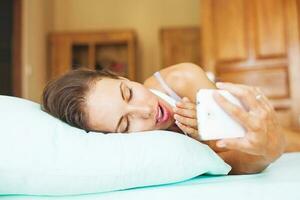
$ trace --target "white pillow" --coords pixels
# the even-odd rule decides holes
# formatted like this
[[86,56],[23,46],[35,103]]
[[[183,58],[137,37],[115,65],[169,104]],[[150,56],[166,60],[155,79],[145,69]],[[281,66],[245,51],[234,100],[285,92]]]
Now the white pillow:
[[182,181],[205,173],[214,174],[226,174],[232,169],[207,146],[185,136],[167,131],[153,131],[129,134],[112,134],[90,133],[70,126],[42,111],[40,105],[20,98],[0,96],[0,121],[1,125],[0,134],[0,194],[60,195],[81,194],[101,192],[144,186],[162,184]]

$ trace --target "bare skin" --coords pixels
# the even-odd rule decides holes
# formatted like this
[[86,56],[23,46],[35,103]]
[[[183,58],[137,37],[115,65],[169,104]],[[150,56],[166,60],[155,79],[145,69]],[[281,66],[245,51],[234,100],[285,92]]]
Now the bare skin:
[[[228,102],[221,96],[217,94],[215,96],[216,101],[231,115],[247,129],[247,133],[245,139],[231,139],[207,142],[207,144],[219,154],[225,161],[231,165],[233,169],[230,173],[235,174],[255,173],[261,171],[280,156],[285,151],[300,151],[300,134],[289,129],[282,128],[276,119],[273,108],[265,97],[260,102],[253,98],[256,94],[256,90],[246,86],[230,84],[223,84],[219,89],[224,89],[229,91],[250,107],[257,108],[250,111],[253,117]],[[160,71],[163,77],[169,86],[182,97],[185,97],[177,106],[174,110],[175,113],[174,118],[180,122],[178,126],[181,130],[189,134],[193,138],[198,139],[197,130],[196,116],[195,105],[192,100],[196,99],[196,92],[202,88],[216,88],[216,86],[208,80],[204,73],[199,67],[189,63],[182,63],[162,70]],[[145,81],[144,85],[149,88],[154,88],[164,92],[155,78],[152,76]]]
[[[87,108],[89,127],[93,130],[124,133],[130,132],[162,129],[175,131],[180,133],[185,132],[191,137],[198,140],[198,129],[197,125],[195,100],[197,91],[202,88],[210,88],[215,89],[216,87],[206,76],[202,69],[198,66],[190,63],[181,63],[161,70],[160,72],[163,78],[167,83],[179,96],[183,97],[181,102],[177,103],[176,107],[173,111],[171,106],[155,95],[148,89],[152,88],[164,92],[164,90],[153,76],[150,77],[142,84],[124,78],[118,79],[111,79],[105,78],[100,80],[92,87],[87,96]],[[224,109],[227,112],[247,129],[247,136],[243,139],[236,139],[212,141],[206,143],[225,160],[224,161],[232,166],[232,174],[256,173],[261,171],[280,156],[283,152],[284,148],[295,151],[300,151],[300,144],[293,142],[291,147],[289,142],[295,139],[300,141],[300,134],[298,135],[294,132],[290,132],[285,139],[282,129],[275,117],[274,110],[265,98],[261,101],[254,100],[258,92],[255,88],[241,85],[229,84],[218,85],[218,88],[227,90],[237,96],[249,109],[243,112],[217,94],[215,96],[216,100]],[[161,122],[157,122],[160,107],[164,107],[169,115],[166,121]],[[179,123],[175,124],[175,118]],[[287,146],[284,145],[287,140]]]

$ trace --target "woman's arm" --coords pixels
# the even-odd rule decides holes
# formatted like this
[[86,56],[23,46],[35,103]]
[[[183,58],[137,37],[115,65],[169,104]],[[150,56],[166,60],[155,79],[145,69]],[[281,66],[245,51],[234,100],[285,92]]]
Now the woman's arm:
[[[202,68],[197,65],[190,63],[180,63],[163,69],[159,71],[162,76],[164,80],[168,85],[172,89],[181,97],[187,97],[193,102],[195,102],[196,96],[197,91],[202,88],[205,89],[215,89],[216,87],[207,77],[205,73]],[[144,81],[144,86],[151,88],[157,89],[161,91],[165,91],[160,85],[154,76],[151,76]]]
[[[246,149],[243,143],[235,143],[235,145],[229,145],[222,148],[218,148],[215,141],[208,142],[208,145],[218,153],[223,158],[225,162],[229,163],[233,168],[232,173],[237,174],[252,173],[256,173],[261,171],[265,168],[282,153],[281,149],[282,145],[279,141],[278,145],[271,146],[271,151],[268,146],[261,146],[265,140],[261,141],[251,140]],[[188,63],[183,63],[181,64],[175,65],[169,68],[166,68],[161,71],[162,75],[173,90],[183,97],[188,97],[193,102],[195,102],[197,91],[202,88],[215,88],[214,84],[208,80],[204,71],[199,66]],[[176,114],[179,114],[185,112],[197,112],[191,109],[190,102],[184,102],[183,100],[182,104],[187,105],[186,110],[183,105]],[[185,118],[181,115],[181,119],[177,120],[185,124],[191,124],[191,128],[196,123],[190,118]],[[276,143],[280,140],[278,137],[274,138],[268,138],[269,136],[265,131],[264,133],[265,139],[269,139]],[[254,131],[255,135],[259,139],[260,133]],[[245,124],[251,126],[250,121]],[[263,120],[264,125],[268,123]],[[191,113],[191,116],[196,114]],[[250,138],[253,138],[253,133]],[[280,135],[283,134],[276,132]]]
[[[229,115],[241,124],[245,128],[246,132],[245,136],[241,138],[222,139],[216,142],[219,147],[223,147],[232,151],[221,154],[219,155],[228,160],[234,167],[232,173],[240,174],[243,173],[253,173],[260,172],[279,157],[284,151],[286,145],[283,130],[278,121],[274,110],[271,104],[258,88],[243,85],[228,83],[218,83],[217,86],[220,89],[226,90],[238,97],[241,102],[245,106],[246,110],[232,104],[219,94],[215,92],[215,99]],[[241,153],[245,153],[241,157]],[[240,163],[236,162],[236,158]]]

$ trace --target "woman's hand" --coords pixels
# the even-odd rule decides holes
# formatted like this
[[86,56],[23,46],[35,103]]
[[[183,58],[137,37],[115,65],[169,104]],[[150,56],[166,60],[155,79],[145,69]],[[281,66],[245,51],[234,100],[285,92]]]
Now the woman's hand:
[[217,83],[217,87],[220,89],[227,90],[239,99],[246,109],[243,109],[236,106],[225,99],[222,95],[217,92],[214,93],[214,97],[218,104],[247,130],[244,138],[225,139],[217,141],[217,147],[226,148],[232,150],[236,150],[253,155],[262,156],[267,162],[271,162],[278,158],[283,153],[285,142],[281,128],[275,114],[273,107],[267,99],[258,88],[251,87],[243,85],[228,83]]
[[176,107],[173,108],[174,113],[175,122],[180,129],[187,135],[195,139],[199,140],[198,130],[197,126],[196,107],[195,103],[191,102],[187,97],[183,97],[181,101],[176,103]]

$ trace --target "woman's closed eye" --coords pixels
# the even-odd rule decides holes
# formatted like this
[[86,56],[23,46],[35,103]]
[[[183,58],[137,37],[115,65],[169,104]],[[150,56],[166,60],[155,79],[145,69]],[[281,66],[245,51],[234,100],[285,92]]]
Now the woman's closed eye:
[[127,101],[130,101],[132,99],[132,95],[133,91],[132,93],[132,88],[127,87]]
[[124,130],[125,134],[127,132],[129,132],[129,127],[130,125],[128,117],[127,118],[127,122],[126,126],[127,124],[125,131]]
[[[133,95],[132,88],[131,88],[127,86],[126,89],[126,97],[128,103],[132,98]],[[129,117],[128,116],[125,118],[123,119],[126,119],[125,126],[126,128],[121,132],[127,132],[129,131],[130,123]]]

